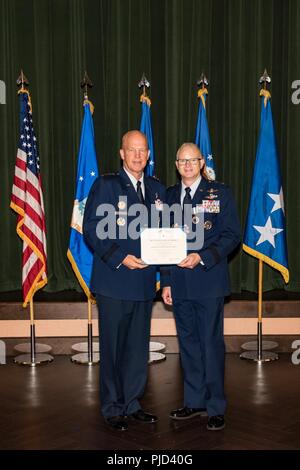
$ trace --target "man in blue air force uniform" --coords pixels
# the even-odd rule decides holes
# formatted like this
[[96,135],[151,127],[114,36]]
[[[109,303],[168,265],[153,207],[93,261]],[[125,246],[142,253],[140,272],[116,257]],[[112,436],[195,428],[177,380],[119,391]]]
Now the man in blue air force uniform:
[[205,168],[205,162],[198,147],[192,143],[184,143],[177,152],[176,167],[181,176],[181,182],[167,189],[167,202],[169,206],[175,203],[180,204],[184,210],[192,211],[189,230],[195,232],[196,224],[203,224],[204,234],[204,243],[202,248],[188,250],[188,255],[179,265],[162,269],[163,301],[173,307],[179,341],[181,360],[184,376],[184,407],[172,411],[170,415],[172,419],[188,419],[198,415],[209,416],[207,427],[210,430],[219,430],[225,427],[224,415],[226,404],[224,393],[224,365],[225,353],[223,333],[223,319],[224,297],[230,293],[230,284],[227,257],[239,243],[240,235],[240,228],[234,201],[230,189],[221,183],[208,180]]
[[[100,176],[95,182],[90,191],[85,210],[83,228],[85,240],[94,252],[93,268],[90,289],[96,296],[99,313],[100,345],[100,392],[102,412],[107,422],[116,430],[126,430],[128,426],[126,416],[142,422],[151,423],[157,421],[157,417],[144,411],[140,406],[139,399],[143,393],[147,378],[152,301],[155,296],[155,288],[156,266],[146,266],[140,257],[140,249],[139,226],[133,235],[127,232],[135,218],[130,212],[134,205],[141,210],[147,209],[150,213],[151,204],[159,220],[166,189],[154,178],[145,176],[143,172],[150,154],[146,137],[141,131],[129,131],[123,136],[120,154],[124,166],[117,174]],[[101,226],[107,213],[103,204],[113,205],[113,213],[110,219],[110,227]],[[147,217],[139,225],[144,226],[150,224]],[[107,239],[103,239],[103,231],[108,231]]]

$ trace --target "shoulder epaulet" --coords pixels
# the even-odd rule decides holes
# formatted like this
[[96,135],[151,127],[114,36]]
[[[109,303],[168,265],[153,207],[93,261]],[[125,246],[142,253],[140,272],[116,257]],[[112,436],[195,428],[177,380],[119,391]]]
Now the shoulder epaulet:
[[113,179],[118,176],[119,176],[119,173],[117,172],[113,172],[109,173],[106,173],[102,175],[101,176],[106,179]]
[[151,176],[148,176],[148,178],[152,179],[152,180],[160,182],[159,178],[155,175]]
[[181,184],[177,182],[176,184],[175,182],[175,184],[168,187],[167,189],[170,190],[175,189],[177,187],[179,187],[177,186]]

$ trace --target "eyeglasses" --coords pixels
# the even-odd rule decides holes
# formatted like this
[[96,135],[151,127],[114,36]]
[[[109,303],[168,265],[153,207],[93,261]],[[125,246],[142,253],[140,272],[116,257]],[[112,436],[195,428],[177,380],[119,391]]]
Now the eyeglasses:
[[200,161],[203,159],[201,158],[192,158],[190,159],[177,159],[178,164],[181,166],[185,165],[186,164],[197,165],[199,160]]
[[148,152],[148,149],[146,148],[126,148],[126,151],[129,153],[133,154],[137,153],[143,155],[141,156],[146,156]]

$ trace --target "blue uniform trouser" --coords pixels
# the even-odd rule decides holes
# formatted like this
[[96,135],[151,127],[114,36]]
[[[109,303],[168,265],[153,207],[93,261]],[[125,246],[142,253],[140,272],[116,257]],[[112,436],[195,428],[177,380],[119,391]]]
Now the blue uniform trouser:
[[97,302],[99,314],[100,348],[100,389],[101,409],[104,416],[108,417],[131,414],[141,408],[138,400],[143,394],[147,379],[152,301],[125,301],[97,295]]
[[206,408],[209,416],[224,414],[226,406],[226,401],[224,393],[224,378],[225,350],[223,332],[223,323],[224,297],[214,298],[203,299],[195,301],[173,299],[173,304],[180,349],[180,354],[184,377],[184,405],[193,408]]

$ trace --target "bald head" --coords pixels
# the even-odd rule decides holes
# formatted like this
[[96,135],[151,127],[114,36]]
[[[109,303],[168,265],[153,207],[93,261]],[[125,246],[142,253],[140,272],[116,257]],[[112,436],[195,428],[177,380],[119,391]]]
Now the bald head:
[[201,173],[204,177],[203,171],[205,162],[198,146],[191,142],[188,142],[181,145],[177,152],[176,157],[176,167],[182,179],[183,183],[189,186],[200,177]]
[[147,138],[145,134],[138,130],[130,130],[123,135],[122,140],[122,149],[126,148],[127,145],[128,147],[128,141],[131,141],[137,139],[141,140],[142,138],[144,141],[144,148],[145,146],[148,150],[148,145]]
[[201,152],[198,146],[195,144],[191,142],[186,142],[181,145],[177,151],[176,155],[176,159],[180,158],[180,154],[183,153],[185,154],[189,152],[189,151],[195,156],[199,156],[197,157],[202,158]]

